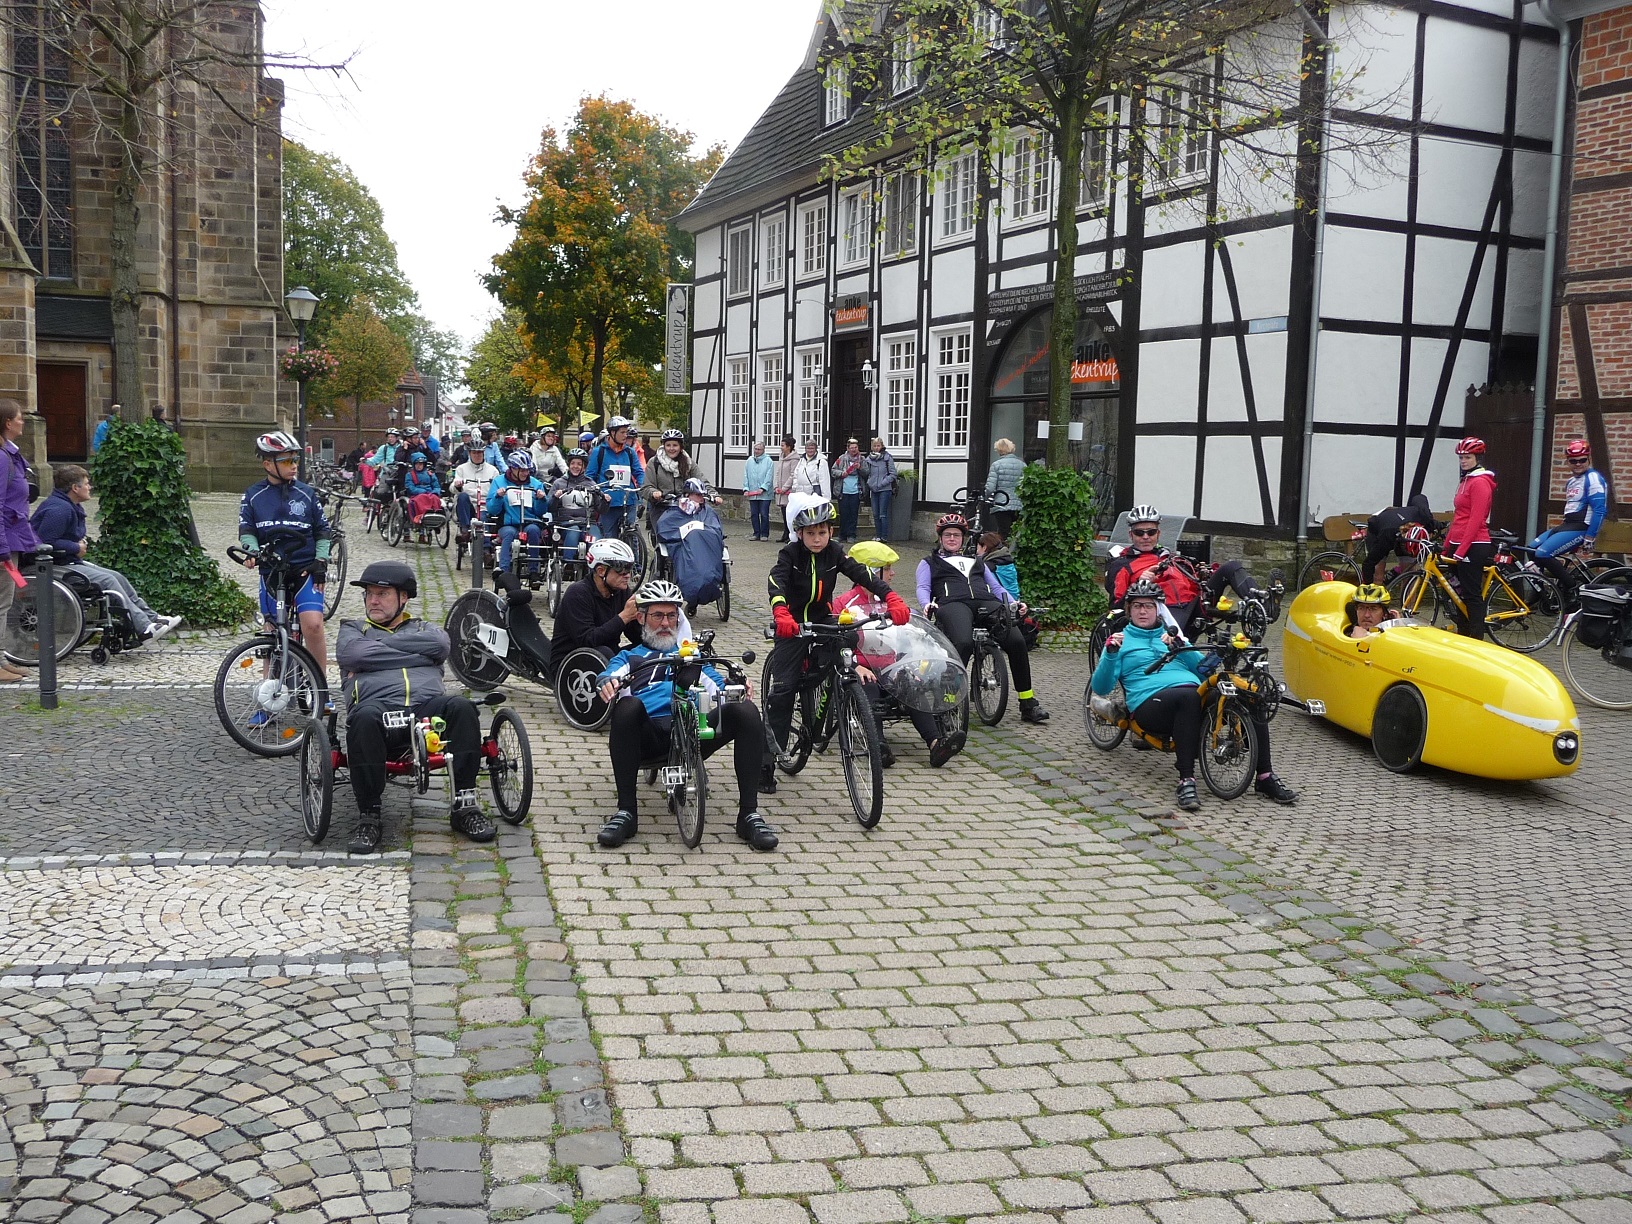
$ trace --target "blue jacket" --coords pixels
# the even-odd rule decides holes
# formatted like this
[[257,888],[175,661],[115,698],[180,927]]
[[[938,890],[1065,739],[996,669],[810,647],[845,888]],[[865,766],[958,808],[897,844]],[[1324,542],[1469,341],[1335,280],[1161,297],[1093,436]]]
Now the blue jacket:
[[[71,554],[74,561],[79,559],[79,543],[86,537],[86,513],[82,505],[73,501],[66,490],[55,489],[37,508],[29,520],[42,545],[59,553]],[[66,558],[57,557],[59,563]]]
[[615,508],[637,503],[644,476],[644,467],[632,447],[626,446],[620,451],[614,452],[609,443],[603,442],[595,448],[591,456],[586,474],[604,486],[610,483],[609,471],[622,466],[630,470],[628,487],[622,489],[608,488],[609,504]]
[[[655,667],[646,670],[639,686],[627,693],[640,700],[651,719],[672,719],[673,687],[670,669]],[[597,679],[597,687],[626,674],[635,663],[658,656],[659,652],[648,646],[641,644],[626,649],[613,657]],[[723,687],[726,681],[714,668],[705,666],[702,673],[716,688]]]
[[1563,519],[1565,523],[1585,523],[1587,536],[1595,538],[1606,516],[1608,507],[1608,487],[1604,477],[1594,468],[1573,477],[1566,484]]
[[1201,656],[1194,652],[1183,654],[1163,666],[1152,675],[1145,675],[1145,669],[1167,654],[1169,648],[1161,641],[1167,626],[1160,623],[1147,631],[1131,626],[1125,628],[1123,644],[1117,652],[1107,650],[1102,653],[1091,680],[1092,692],[1108,696],[1119,682],[1123,687],[1126,704],[1130,711],[1136,710],[1148,698],[1169,687],[1198,686],[1203,680],[1195,669]]
[[99,451],[111,428],[111,419],[105,417],[95,429],[91,443],[91,450],[93,454]]
[[428,493],[442,493],[440,482],[435,473],[427,469],[422,473],[410,469],[406,478],[405,487],[408,494],[413,495]]
[[757,457],[750,457],[744,467],[743,486],[745,492],[757,489],[763,490],[759,495],[750,495],[750,501],[769,501],[774,497],[775,481],[775,464],[768,453]]
[[376,469],[380,469],[390,463],[402,461],[405,456],[404,448],[400,445],[382,444],[375,452],[373,456],[366,461],[368,465]]
[[298,546],[285,549],[287,558],[295,564],[304,564],[318,557],[327,558],[332,534],[314,488],[302,482],[294,481],[276,485],[263,479],[246,491],[240,503],[238,535],[245,548],[260,547],[270,542],[281,533],[292,533],[302,538]]
[[[523,527],[529,518],[536,520],[545,516],[547,489],[535,478],[530,478],[524,486],[512,486],[507,476],[501,476],[490,485],[486,508],[486,518],[499,520],[501,526]],[[514,488],[532,489],[533,497],[529,503],[519,506],[510,503],[506,492]]]

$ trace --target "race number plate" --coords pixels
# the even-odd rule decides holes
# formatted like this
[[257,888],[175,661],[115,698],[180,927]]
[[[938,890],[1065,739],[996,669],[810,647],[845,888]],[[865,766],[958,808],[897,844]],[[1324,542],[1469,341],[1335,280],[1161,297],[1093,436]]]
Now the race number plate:
[[495,657],[501,659],[507,657],[509,649],[509,636],[507,631],[499,626],[483,623],[476,628],[476,638],[483,648]]
[[632,473],[629,467],[620,465],[607,468],[608,481],[614,488],[625,488],[629,486]]
[[506,501],[512,507],[525,508],[531,505],[534,499],[533,491],[529,489],[511,487],[505,490]]

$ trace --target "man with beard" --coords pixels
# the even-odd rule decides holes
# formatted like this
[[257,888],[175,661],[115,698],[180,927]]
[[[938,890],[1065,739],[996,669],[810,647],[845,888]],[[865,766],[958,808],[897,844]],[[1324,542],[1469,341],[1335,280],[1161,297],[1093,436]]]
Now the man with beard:
[[[682,592],[674,584],[660,580],[646,583],[635,596],[643,642],[616,655],[599,676],[602,699],[613,703],[609,726],[609,751],[617,792],[618,810],[597,835],[600,846],[611,849],[620,846],[638,832],[637,780],[642,762],[668,753],[673,712],[673,682],[669,668],[640,666],[644,661],[676,651],[680,640]],[[757,850],[770,851],[778,845],[776,833],[756,808],[765,737],[760,712],[747,700],[716,706],[707,716],[716,733],[704,746],[705,757],[731,742],[739,795],[736,835]],[[703,686],[718,689],[727,680],[712,668],[703,667]],[[629,680],[626,690],[619,682]]]

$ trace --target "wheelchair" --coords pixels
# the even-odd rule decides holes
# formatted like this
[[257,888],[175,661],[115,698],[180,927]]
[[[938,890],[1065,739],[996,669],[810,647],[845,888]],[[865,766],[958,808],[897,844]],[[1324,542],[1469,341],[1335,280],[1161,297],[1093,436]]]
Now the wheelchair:
[[[98,639],[89,654],[94,663],[104,665],[112,656],[141,645],[143,640],[133,627],[128,606],[119,592],[105,592],[71,564],[58,564],[53,571],[53,599],[55,656],[58,662],[93,638]],[[5,660],[23,667],[39,666],[38,622],[39,618],[37,568],[32,561],[20,569],[29,585],[17,592],[7,616],[5,640],[12,644],[4,653]]]
[[[480,770],[486,774],[500,817],[512,826],[521,824],[528,816],[535,777],[529,739],[519,715],[505,703],[504,693],[489,693],[481,702],[495,711],[480,746]],[[451,765],[431,718],[416,718],[411,710],[386,710],[387,754],[386,783],[411,787],[416,795],[428,795],[433,785],[440,785],[445,813],[451,817],[456,796]],[[340,734],[339,715],[310,720],[301,743],[301,811],[306,834],[313,844],[321,844],[329,830],[336,782],[349,782],[349,763]]]

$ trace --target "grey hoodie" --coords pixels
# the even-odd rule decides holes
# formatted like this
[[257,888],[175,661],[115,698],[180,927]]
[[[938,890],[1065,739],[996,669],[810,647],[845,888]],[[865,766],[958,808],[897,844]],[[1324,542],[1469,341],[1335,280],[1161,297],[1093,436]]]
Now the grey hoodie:
[[341,623],[335,657],[341,672],[348,711],[363,702],[378,701],[393,707],[409,707],[423,699],[444,695],[443,664],[450,654],[449,638],[443,629],[411,617],[392,631],[368,621],[346,620]]

